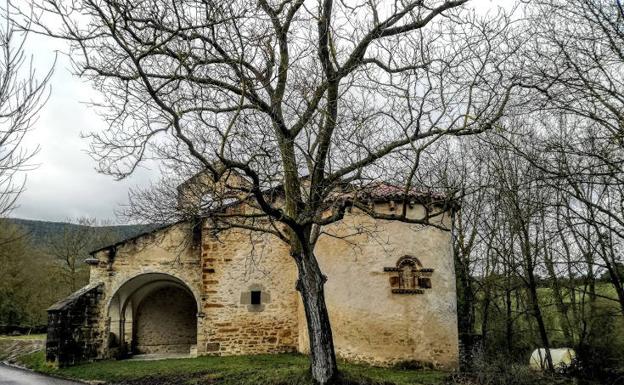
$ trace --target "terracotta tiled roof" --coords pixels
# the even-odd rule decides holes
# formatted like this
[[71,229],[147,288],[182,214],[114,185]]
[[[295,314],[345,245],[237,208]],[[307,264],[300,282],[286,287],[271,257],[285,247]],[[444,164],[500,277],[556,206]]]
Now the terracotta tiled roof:
[[405,186],[394,185],[387,183],[375,183],[357,190],[355,193],[355,198],[362,200],[385,201],[396,200],[398,201],[406,199],[421,202],[425,201],[429,202],[434,201],[444,201],[448,199],[446,194],[427,189],[411,187],[406,193]]

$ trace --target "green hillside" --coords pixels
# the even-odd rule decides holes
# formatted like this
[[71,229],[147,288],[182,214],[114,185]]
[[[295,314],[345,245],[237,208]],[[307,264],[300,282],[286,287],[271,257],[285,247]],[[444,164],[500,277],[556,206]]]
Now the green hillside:
[[[70,223],[32,220],[14,218],[9,218],[8,221],[22,228],[29,236],[30,240],[33,245],[43,245],[51,239],[66,231],[77,231],[88,226]],[[156,225],[115,225],[113,226],[98,226],[92,228],[102,233],[112,234],[112,243],[123,240],[153,229]],[[93,249],[105,246],[100,244],[92,245]]]
[[89,277],[89,266],[84,263],[91,251],[153,229],[154,226],[137,225],[115,226],[97,226],[96,220],[77,220],[80,224],[19,219],[0,219],[0,332],[20,332],[45,330],[47,319],[46,308],[87,284]]

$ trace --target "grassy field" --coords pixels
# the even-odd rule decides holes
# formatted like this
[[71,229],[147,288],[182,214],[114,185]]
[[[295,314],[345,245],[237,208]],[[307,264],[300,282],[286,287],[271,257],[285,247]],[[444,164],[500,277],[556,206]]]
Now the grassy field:
[[[23,365],[39,371],[63,377],[92,381],[104,381],[108,383],[139,384],[208,384],[231,385],[305,385],[313,384],[307,373],[309,362],[306,356],[294,354],[224,357],[201,357],[189,359],[172,359],[156,361],[104,361],[60,369],[52,368],[45,363],[43,351],[20,357],[19,362]],[[444,372],[429,370],[412,370],[392,368],[381,368],[340,362],[340,369],[343,374],[343,383],[351,385],[435,385],[443,383],[448,374]]]
[[45,340],[47,335],[43,334],[31,334],[29,335],[19,335],[15,336],[7,335],[0,335],[0,340]]
[[43,349],[45,342],[46,335],[34,335],[14,336],[0,335],[0,361],[6,361],[4,360],[12,361],[17,357]]
[[[567,309],[570,326],[578,334],[581,327],[589,327],[585,331],[607,336],[608,331],[609,343],[617,350],[624,352],[624,319],[621,314],[616,292],[611,283],[597,282],[595,287],[597,296],[594,306],[590,306],[589,294],[582,292],[588,289],[580,285],[576,286],[576,306],[580,316],[585,312],[586,321],[596,323],[593,331],[590,324],[583,326],[582,322],[575,325],[572,303],[569,294],[569,290],[562,285],[563,301]],[[521,363],[528,363],[530,353],[536,348],[541,347],[541,342],[535,319],[527,309],[529,305],[525,289],[520,289],[521,297],[511,296],[511,305],[513,321],[515,344],[524,348],[526,354],[521,358]],[[539,287],[537,291],[542,315],[544,319],[551,347],[569,347],[564,337],[562,324],[565,319],[557,307],[552,288],[548,287]],[[506,306],[503,295],[499,292],[490,304],[490,309],[488,321],[488,330],[490,338],[497,337],[501,348],[505,347],[504,335],[505,331],[505,312]],[[477,310],[475,316],[475,332],[480,334],[483,320],[482,306],[484,293],[480,292],[476,302]],[[583,309],[579,303],[584,299],[587,303]],[[593,315],[588,314],[593,310]],[[601,320],[606,322],[600,324]]]

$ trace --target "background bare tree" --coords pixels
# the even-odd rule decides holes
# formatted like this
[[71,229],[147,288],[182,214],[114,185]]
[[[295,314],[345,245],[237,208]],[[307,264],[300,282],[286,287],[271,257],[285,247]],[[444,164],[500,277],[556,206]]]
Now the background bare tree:
[[[523,85],[535,89],[541,97],[535,108],[553,112],[539,124],[541,128],[555,132],[542,149],[551,155],[537,166],[559,182],[552,184],[569,196],[569,212],[593,227],[593,233],[602,234],[596,241],[621,242],[623,234],[624,215],[621,197],[624,184],[624,66],[624,11],[621,3],[598,0],[575,0],[571,2],[551,1],[547,2],[537,1],[526,9],[536,37],[526,55],[534,65],[529,67]],[[614,266],[622,262],[607,256],[602,258],[622,306],[624,301],[621,279]]]
[[118,238],[116,233],[109,223],[101,222],[94,218],[81,217],[76,219],[68,219],[63,225],[62,230],[52,237],[48,239],[45,249],[56,261],[57,275],[62,282],[61,287],[68,288],[67,295],[73,293],[88,282],[88,266],[84,264],[84,260],[88,258],[91,251],[102,246],[114,243]]
[[[622,357],[619,353],[622,309],[622,194],[623,178],[622,126],[624,66],[624,15],[621,3],[597,0],[545,1],[529,1],[525,9],[527,38],[521,54],[523,70],[514,72],[522,77],[521,86],[533,93],[514,113],[523,123],[509,119],[501,121],[502,130],[496,133],[496,139],[486,138],[488,145],[474,146],[481,156],[471,158],[472,169],[492,177],[484,198],[475,204],[473,194],[465,199],[468,208],[482,207],[482,221],[477,224],[477,242],[469,259],[475,295],[459,299],[475,299],[477,304],[463,304],[477,308],[475,329],[480,329],[485,345],[497,351],[504,339],[510,358],[535,346],[575,346],[587,376],[601,375],[621,365]],[[514,166],[523,163],[522,183],[511,184]],[[483,182],[470,173],[464,183],[475,191]],[[534,284],[526,285],[529,272],[527,262],[531,262],[534,272]],[[530,237],[516,231],[523,220],[528,226]],[[538,344],[524,345],[536,335],[547,336]],[[470,211],[459,213],[465,223],[470,223]],[[535,316],[538,310],[542,315],[546,334]],[[532,295],[530,286],[536,286],[537,299]],[[525,197],[514,205],[514,197]],[[609,363],[597,368],[597,361]],[[527,250],[533,253],[518,254],[519,250]]]
[[[462,190],[460,210],[456,213],[455,246],[458,287],[458,306],[461,334],[477,334],[483,354],[475,354],[473,365],[464,367],[502,379],[516,370],[510,363],[525,365],[531,352],[538,347],[573,347],[578,353],[582,372],[589,377],[605,376],[622,362],[621,348],[622,318],[618,289],[611,277],[621,275],[621,248],[616,228],[601,211],[570,194],[570,175],[584,182],[580,185],[582,196],[592,197],[591,202],[606,202],[603,179],[596,175],[592,183],[573,160],[578,157],[572,153],[563,153],[559,145],[576,137],[569,135],[571,125],[560,126],[549,111],[541,116],[533,113],[501,120],[500,129],[459,142],[453,139],[422,156],[419,177],[443,189]],[[612,184],[609,199],[616,202],[622,201]],[[601,357],[602,368],[596,366],[596,357]],[[561,172],[562,168],[573,166],[574,171]],[[548,359],[544,353],[544,364],[548,367]],[[586,144],[585,151],[592,151]]]
[[[212,188],[203,208],[189,211],[195,216],[211,211],[210,219],[217,228],[237,227],[272,234],[288,244],[299,273],[297,288],[301,294],[308,324],[313,379],[326,384],[336,377],[337,367],[323,289],[326,280],[314,256],[314,247],[323,227],[341,219],[350,206],[375,218],[436,225],[438,217],[446,211],[429,207],[424,218],[408,217],[409,198],[416,193],[412,180],[422,151],[445,135],[463,136],[489,130],[503,116],[514,83],[505,68],[518,46],[509,17],[501,12],[481,17],[463,6],[466,0],[441,0],[396,2],[272,1],[234,1],[230,2],[153,0],[143,1],[44,0],[37,2],[39,14],[29,19],[39,32],[70,40],[77,73],[92,80],[107,100],[102,109],[110,125],[106,131],[92,134],[92,152],[103,172],[123,179],[147,159],[159,159],[169,173],[188,177],[203,172],[212,180],[229,184],[227,194]],[[376,212],[367,203],[372,181],[391,181],[405,197],[396,215]],[[234,199],[245,199],[249,207],[239,212],[213,210]],[[143,196],[171,198],[171,188],[157,186],[157,191]],[[50,16],[64,27],[58,30],[41,21]],[[230,175],[243,177],[233,184]]]
[[37,74],[24,50],[27,34],[17,30],[14,23],[10,20],[7,7],[0,6],[0,266],[0,325],[25,325],[29,327],[40,324],[45,315],[43,308],[48,305],[46,295],[37,296],[33,278],[43,284],[45,275],[34,271],[30,278],[25,274],[36,261],[37,254],[28,242],[27,234],[11,224],[5,218],[15,206],[20,193],[25,189],[26,176],[22,174],[34,167],[33,158],[37,152],[38,148],[26,148],[24,142],[48,96],[47,85],[52,74],[53,67],[41,76]]
[[17,199],[25,186],[25,177],[21,177],[21,173],[35,167],[32,161],[39,148],[26,148],[23,144],[23,140],[34,124],[38,113],[45,103],[48,95],[46,86],[52,74],[53,67],[39,79],[34,68],[24,52],[24,46],[26,39],[26,33],[16,31],[15,25],[9,18],[7,9],[1,7],[0,11],[2,22],[0,26],[0,217],[5,216],[14,208]]

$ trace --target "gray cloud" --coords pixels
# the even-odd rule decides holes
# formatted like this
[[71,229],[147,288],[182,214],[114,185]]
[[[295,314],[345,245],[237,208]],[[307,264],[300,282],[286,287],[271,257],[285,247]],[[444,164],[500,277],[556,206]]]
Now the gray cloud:
[[[118,182],[111,177],[99,174],[95,171],[96,164],[86,152],[89,144],[87,139],[80,139],[80,133],[105,128],[105,123],[86,102],[97,99],[98,95],[88,83],[72,75],[68,58],[59,55],[54,75],[51,81],[52,93],[27,139],[25,145],[31,149],[39,145],[40,151],[34,160],[40,167],[27,173],[26,191],[20,196],[17,207],[12,213],[12,217],[60,221],[69,217],[90,216],[105,219],[114,219],[114,211],[122,204],[126,202],[128,189],[133,186],[146,184],[157,172],[144,169],[138,170],[136,174],[124,181]],[[65,50],[65,43],[44,37],[31,35],[27,41],[27,51],[32,57],[34,66],[41,75],[49,68],[54,59],[54,50]]]

